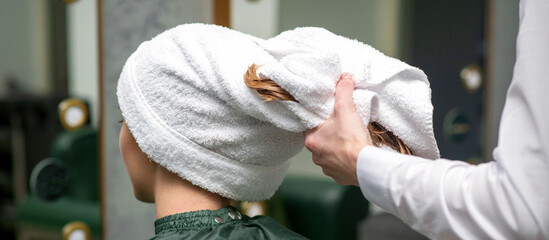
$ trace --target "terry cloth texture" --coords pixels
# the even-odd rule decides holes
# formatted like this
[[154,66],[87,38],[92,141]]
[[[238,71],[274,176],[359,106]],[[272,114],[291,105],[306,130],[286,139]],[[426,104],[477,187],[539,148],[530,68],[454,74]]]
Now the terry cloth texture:
[[[271,39],[264,40],[223,27],[204,24],[187,24],[173,28],[140,45],[127,61],[120,76],[117,92],[120,108],[125,121],[140,147],[152,160],[196,185],[225,197],[238,200],[255,201],[270,198],[279,186],[289,165],[288,160],[303,148],[304,142],[302,131],[316,127],[326,120],[333,110],[335,85],[343,71],[354,75],[355,89],[353,96],[358,111],[366,124],[370,121],[376,121],[402,139],[416,155],[433,159],[439,156],[433,132],[429,82],[422,71],[385,55],[365,44],[339,36],[320,28],[299,28],[285,32]],[[270,78],[294,96],[300,102],[280,101],[264,101],[255,91],[248,88],[243,81],[243,75],[253,63],[262,65],[258,70],[260,77]]]

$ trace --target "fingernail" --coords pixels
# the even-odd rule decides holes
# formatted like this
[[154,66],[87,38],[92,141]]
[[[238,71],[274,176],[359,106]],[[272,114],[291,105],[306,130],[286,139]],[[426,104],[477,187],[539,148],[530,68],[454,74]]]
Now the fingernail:
[[352,78],[352,74],[351,74],[347,72],[343,73],[341,76],[341,78],[344,79]]

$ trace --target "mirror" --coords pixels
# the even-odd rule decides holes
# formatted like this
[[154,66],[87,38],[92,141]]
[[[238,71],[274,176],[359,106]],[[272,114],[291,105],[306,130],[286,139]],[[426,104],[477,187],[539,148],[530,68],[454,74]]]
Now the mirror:
[[[49,156],[49,144],[62,129],[61,125],[57,120],[56,105],[68,95],[66,69],[66,47],[64,21],[65,14],[58,14],[64,12],[64,4],[56,1],[0,1],[0,30],[2,34],[0,42],[0,208],[5,210],[0,212],[0,235],[8,239],[13,239],[17,236],[24,240],[36,234],[36,229],[26,225],[22,225],[16,207],[23,203],[31,193],[31,172],[41,161]],[[38,178],[59,172],[55,165],[48,167],[41,166],[45,168]],[[39,184],[33,185],[46,191]],[[54,187],[53,192],[62,189]]]
[[[91,201],[74,199],[73,195],[81,194],[81,185],[75,185],[75,172],[86,164],[86,173],[78,179],[97,179],[97,113],[98,105],[97,38],[97,21],[96,0],[65,1],[58,0],[46,1],[0,1],[0,28],[3,36],[0,40],[0,134],[0,194],[1,209],[11,209],[1,212],[0,233],[3,237],[13,239],[62,239],[62,224],[92,212],[93,217],[86,220],[91,228],[93,237],[98,239],[100,230],[98,192],[98,182],[91,181],[81,183],[89,188]],[[86,158],[79,155],[78,162],[72,162],[67,155],[87,154]],[[85,139],[72,146],[64,148],[76,138]]]

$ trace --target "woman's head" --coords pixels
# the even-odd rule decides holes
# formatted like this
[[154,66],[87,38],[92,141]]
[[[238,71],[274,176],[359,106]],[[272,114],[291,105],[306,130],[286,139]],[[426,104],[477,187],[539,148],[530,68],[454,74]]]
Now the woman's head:
[[[333,109],[333,94],[336,83],[343,71],[353,73],[356,84],[355,99],[357,110],[365,122],[377,122],[380,127],[370,132],[395,133],[388,140],[400,139],[413,153],[423,157],[434,158],[438,156],[431,123],[430,89],[424,74],[419,70],[383,55],[367,45],[335,35],[323,29],[313,28],[297,29],[268,40],[259,39],[233,30],[213,25],[189,24],[171,29],[140,45],[127,61],[119,80],[117,92],[120,108],[126,124],[140,149],[155,163],[196,185],[230,199],[250,201],[262,200],[271,197],[282,181],[289,164],[289,159],[304,148],[303,131],[314,128],[327,120]],[[252,63],[263,64],[256,75],[262,79],[270,79],[296,101],[266,101],[244,83],[243,74]]]
[[[161,34],[150,41],[144,42],[128,59],[118,81],[117,94],[120,108],[126,124],[140,149],[154,162],[197,186],[230,199],[252,201],[263,200],[271,197],[282,181],[289,164],[288,160],[302,149],[304,139],[301,133],[279,127],[298,127],[297,117],[281,115],[282,106],[267,106],[251,92],[242,92],[246,87],[242,81],[242,74],[250,61],[257,58],[254,50],[263,51],[254,43],[256,39],[232,30],[211,25],[193,24],[184,25]],[[272,117],[280,120],[278,126],[269,121]],[[201,43],[202,39],[209,39],[211,44]],[[238,77],[238,83],[232,80],[235,73]],[[246,55],[239,52],[248,49]],[[227,59],[231,55],[239,57]],[[245,68],[239,69],[239,64]]]

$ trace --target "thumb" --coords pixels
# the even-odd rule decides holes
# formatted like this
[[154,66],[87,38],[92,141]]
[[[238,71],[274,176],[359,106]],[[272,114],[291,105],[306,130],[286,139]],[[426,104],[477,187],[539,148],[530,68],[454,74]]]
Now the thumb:
[[354,89],[354,82],[350,73],[343,73],[341,77],[336,86],[335,95],[335,106],[334,113],[340,113],[344,115],[351,112],[356,112],[355,104],[352,97]]

